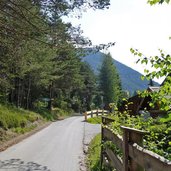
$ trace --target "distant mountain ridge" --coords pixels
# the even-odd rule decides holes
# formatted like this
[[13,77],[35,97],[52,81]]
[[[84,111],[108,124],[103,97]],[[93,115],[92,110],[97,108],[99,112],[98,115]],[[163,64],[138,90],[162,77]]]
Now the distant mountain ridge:
[[[141,80],[141,78],[142,74],[135,70],[121,63],[114,59],[113,60],[113,61],[116,67],[121,80],[122,88],[123,90],[127,90],[129,91],[131,95],[136,91],[138,90],[142,90],[147,89],[149,82],[148,80]],[[101,52],[96,52],[98,53],[93,53],[88,55],[84,57],[83,56],[83,61],[87,62],[92,68],[94,70],[95,74],[98,74],[100,68],[102,64],[102,62],[104,58],[104,54]],[[159,85],[159,84],[155,82],[154,81],[155,85]]]

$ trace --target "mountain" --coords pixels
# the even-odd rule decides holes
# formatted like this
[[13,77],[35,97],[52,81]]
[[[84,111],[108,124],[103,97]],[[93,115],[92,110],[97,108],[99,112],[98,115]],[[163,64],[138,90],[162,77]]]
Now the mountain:
[[[148,80],[141,80],[141,78],[142,74],[131,68],[121,63],[116,60],[113,59],[113,63],[114,63],[117,69],[118,73],[120,77],[123,90],[127,90],[129,91],[131,95],[136,91],[138,90],[142,90],[147,89],[149,82]],[[102,52],[98,52],[96,53],[92,53],[88,55],[83,58],[83,61],[87,62],[92,68],[94,70],[95,74],[98,74],[100,68],[103,60],[104,59],[104,55]],[[159,84],[155,82],[154,82],[157,87]]]

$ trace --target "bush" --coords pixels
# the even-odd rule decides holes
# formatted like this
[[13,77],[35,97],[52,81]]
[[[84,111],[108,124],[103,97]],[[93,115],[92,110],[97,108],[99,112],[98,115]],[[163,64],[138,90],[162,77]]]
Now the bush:
[[96,135],[90,143],[88,151],[88,155],[87,162],[89,170],[94,171],[100,171],[100,162],[101,146],[101,135],[99,134],[97,135]]
[[32,123],[40,119],[41,120],[43,120],[43,118],[39,115],[33,112],[27,111],[28,110],[19,109],[15,107],[8,105],[9,106],[1,105],[0,103],[0,127],[2,127],[4,129],[8,129],[15,128],[19,127],[22,128],[26,127],[29,123]]
[[27,123],[27,119],[23,116],[11,113],[3,113],[1,110],[0,112],[0,126],[5,129],[8,129],[16,127],[25,127]]
[[42,121],[43,118],[39,115],[35,113],[31,112],[29,114],[25,116],[28,121],[33,122],[37,121],[41,119]]
[[148,134],[144,136],[144,147],[164,157],[169,160],[171,160],[171,152],[170,154],[171,146],[171,123],[169,122],[163,122],[161,118],[151,119],[153,118],[143,119],[145,118],[141,116],[133,117],[135,116],[132,117],[129,115],[125,113],[126,114],[123,114],[115,112],[112,117],[114,120],[115,121],[111,123],[110,127],[114,132],[119,134],[122,135],[122,131],[120,127],[121,125],[134,128],[141,130],[147,131],[149,133]]
[[52,114],[48,109],[44,108],[40,108],[36,110],[36,113],[38,113],[44,118],[49,121],[53,121],[54,119]]
[[53,117],[56,121],[59,117],[63,117],[70,116],[73,111],[71,109],[65,110],[58,108],[53,108],[52,115],[53,113]]
[[101,124],[102,120],[102,118],[100,117],[94,117],[92,118],[88,118],[87,121],[88,123],[95,124]]

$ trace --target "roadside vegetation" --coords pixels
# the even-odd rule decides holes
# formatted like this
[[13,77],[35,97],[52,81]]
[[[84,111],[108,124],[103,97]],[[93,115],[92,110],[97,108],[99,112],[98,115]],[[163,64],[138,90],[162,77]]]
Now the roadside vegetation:
[[[40,122],[47,120],[51,121],[70,116],[73,112],[80,113],[98,107],[102,102],[98,100],[101,99],[101,93],[99,90],[97,78],[89,65],[83,61],[83,57],[87,54],[101,50],[114,45],[114,43],[96,45],[92,46],[92,41],[83,36],[79,26],[72,26],[72,23],[63,21],[64,17],[74,14],[76,17],[80,17],[82,12],[89,9],[100,10],[108,8],[110,4],[110,0],[86,1],[74,1],[42,0],[38,1],[32,0],[21,0],[19,1],[3,1],[0,4],[0,88],[0,127],[1,132],[0,137],[3,141],[7,132],[13,135],[26,132],[35,127]],[[75,10],[80,12],[74,13]],[[90,45],[92,47],[87,49]]]
[[[111,116],[108,116],[114,120],[108,127],[116,134],[122,135],[122,131],[120,127],[121,126],[125,126],[141,130],[143,130],[148,133],[144,134],[144,139],[143,143],[144,147],[145,148],[158,154],[169,160],[171,160],[171,113],[155,118],[156,119],[149,117],[150,118],[145,118],[142,116],[131,116],[126,113],[113,112]],[[88,122],[93,123],[99,124],[99,121],[100,117],[98,118],[94,117],[96,118],[92,118],[88,119]],[[116,149],[115,147],[110,147],[113,149],[117,151],[118,155],[122,156],[122,152]],[[90,152],[95,153],[97,152],[90,151]]]
[[99,134],[95,136],[91,142],[89,146],[87,158],[87,162],[88,168],[90,171],[100,171],[100,161],[101,145],[101,134]]
[[[86,1],[74,1],[42,0],[38,1],[32,0],[21,0],[16,2],[10,1],[3,1],[0,4],[0,84],[0,103],[11,104],[19,108],[23,108],[29,110],[37,110],[42,103],[48,103],[49,110],[53,106],[57,112],[67,116],[71,109],[77,112],[82,112],[96,105],[93,101],[98,94],[96,81],[96,77],[91,68],[87,63],[83,62],[83,57],[88,54],[93,52],[93,53],[112,45],[112,43],[91,46],[88,51],[87,47],[92,44],[90,40],[82,35],[82,31],[79,26],[71,26],[73,24],[62,20],[65,17],[73,14],[77,17],[81,16],[82,11],[87,10],[92,8],[102,10],[108,8],[110,4],[109,0],[100,1],[100,0],[90,2]],[[79,13],[72,12],[79,9]],[[44,112],[41,108],[41,113]]]
[[47,109],[42,107],[38,109],[35,111],[26,110],[21,108],[18,108],[13,105],[9,105],[0,104],[0,144],[5,142],[11,139],[16,137],[21,134],[23,134],[32,130],[50,121],[54,121],[63,119],[72,115],[72,110],[64,110],[57,108],[53,108],[52,112]]
[[[87,165],[88,171],[101,171],[101,158],[100,159],[101,153],[101,134],[97,134],[92,140],[90,143],[88,151],[87,160]],[[103,167],[102,170],[105,171],[114,171],[116,170],[108,167],[106,167],[102,166]]]
[[44,124],[46,121],[42,116],[34,112],[29,111],[22,109],[20,109],[10,105],[4,105],[0,104],[0,144],[13,138],[21,134],[23,134],[32,130],[38,126]]
[[145,148],[158,154],[164,157],[169,160],[171,160],[171,114],[168,114],[163,117],[157,117],[156,119],[149,117],[151,118],[144,119],[144,117],[142,116],[136,116],[136,117],[128,115],[128,114],[115,113],[112,118],[115,120],[113,121],[109,127],[111,129],[117,134],[118,134],[122,135],[122,131],[120,127],[121,125],[146,131],[147,132],[144,136],[144,140],[143,142],[144,148]]
[[[144,54],[137,49],[130,48],[130,52],[137,57],[137,62],[148,66],[144,68],[147,68],[144,70],[145,76],[141,79],[145,78],[149,80],[155,79],[159,79],[164,77],[166,78],[160,87],[158,91],[153,91],[153,92],[145,90],[144,92],[137,92],[142,98],[146,97],[150,97],[151,101],[149,103],[149,107],[154,108],[157,104],[160,110],[166,113],[163,115],[159,115],[158,117],[154,118],[142,116],[130,116],[127,112],[123,113],[115,112],[110,117],[114,119],[114,122],[107,126],[114,132],[118,134],[122,135],[122,131],[120,125],[138,129],[147,132],[144,136],[143,142],[144,148],[145,148],[156,153],[170,161],[171,161],[171,111],[170,113],[171,105],[171,76],[171,55],[166,53],[160,49],[159,51],[160,55],[146,56],[148,55]],[[170,3],[170,0],[148,0],[148,3],[151,5],[166,3]],[[109,143],[110,147],[117,152],[116,153],[122,157],[122,152],[118,150],[115,146]],[[99,123],[99,118],[93,118],[89,119],[88,118],[88,122],[93,123]],[[91,153],[97,153],[92,151],[88,151]],[[111,102],[113,101],[109,101],[109,103]]]
[[99,115],[99,117],[88,118],[87,121],[88,123],[95,124],[101,124],[102,120],[102,119]]

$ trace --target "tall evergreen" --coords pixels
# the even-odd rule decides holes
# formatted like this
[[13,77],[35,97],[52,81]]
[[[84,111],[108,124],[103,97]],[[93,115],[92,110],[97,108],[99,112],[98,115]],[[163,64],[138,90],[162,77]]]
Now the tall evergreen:
[[[72,95],[76,99],[81,99],[79,94],[85,90],[90,88],[85,80],[86,78],[84,74],[82,74],[82,63],[79,56],[78,47],[84,47],[91,43],[90,41],[84,38],[81,34],[82,33],[79,27],[73,27],[71,23],[64,23],[62,20],[62,16],[67,15],[75,9],[81,9],[86,8],[103,9],[109,6],[109,0],[86,1],[82,1],[50,0],[21,0],[17,1],[11,0],[0,0],[0,102],[9,102],[19,107],[30,108],[34,107],[34,104],[41,99],[52,99],[61,106],[67,106],[61,104],[72,104]],[[90,101],[91,103],[91,98],[89,96]]]
[[81,88],[81,93],[82,103],[85,109],[86,110],[90,110],[92,109],[93,99],[96,94],[96,87],[97,89],[96,82],[96,77],[94,73],[89,64],[84,62],[83,64],[82,62],[81,69],[81,74],[83,79],[84,85],[82,89]]
[[117,72],[116,68],[113,62],[113,60],[110,54],[106,54],[101,67],[99,77],[99,83],[100,91],[102,92],[103,100],[104,104],[107,105],[110,103],[115,103],[117,104],[119,102],[121,94],[121,84],[118,73]]

